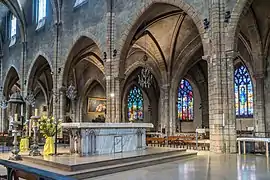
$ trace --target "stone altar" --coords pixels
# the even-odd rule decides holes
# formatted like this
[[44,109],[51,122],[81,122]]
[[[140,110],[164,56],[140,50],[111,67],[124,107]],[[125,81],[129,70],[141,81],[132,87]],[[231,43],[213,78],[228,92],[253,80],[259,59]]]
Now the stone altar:
[[104,154],[108,154],[139,150],[146,149],[146,128],[153,128],[153,124],[149,123],[62,123],[62,128],[70,130],[70,153],[77,153],[83,156],[85,155]]

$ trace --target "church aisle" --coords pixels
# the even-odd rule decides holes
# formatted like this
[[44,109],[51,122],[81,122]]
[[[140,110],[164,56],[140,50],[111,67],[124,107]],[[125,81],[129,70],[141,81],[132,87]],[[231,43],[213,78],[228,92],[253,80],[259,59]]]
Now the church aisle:
[[134,170],[113,174],[96,178],[88,179],[91,180],[119,180],[117,179],[126,180],[192,180],[257,180],[268,180],[270,176],[270,172],[269,165],[270,161],[266,159],[266,157],[262,155],[254,155],[250,154],[245,157],[234,154],[227,155],[223,154],[216,154],[209,152],[200,152],[198,156],[195,158],[177,161],[169,163]]

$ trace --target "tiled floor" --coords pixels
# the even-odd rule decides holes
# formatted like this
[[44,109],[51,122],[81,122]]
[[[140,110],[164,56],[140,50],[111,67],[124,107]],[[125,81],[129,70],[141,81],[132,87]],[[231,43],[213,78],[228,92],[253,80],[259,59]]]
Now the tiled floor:
[[270,170],[269,166],[270,162],[264,155],[255,155],[249,154],[246,156],[240,156],[236,154],[229,155],[215,154],[207,152],[200,152],[198,157],[190,159],[173,162],[149,167],[146,167],[134,170],[113,174],[101,177],[95,178],[93,180],[158,180],[270,180]]

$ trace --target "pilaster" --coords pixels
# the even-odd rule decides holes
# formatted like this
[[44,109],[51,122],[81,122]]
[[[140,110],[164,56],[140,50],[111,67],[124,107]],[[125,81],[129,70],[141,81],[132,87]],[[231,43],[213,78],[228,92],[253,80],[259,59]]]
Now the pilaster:
[[254,114],[255,126],[256,135],[261,136],[265,136],[266,129],[265,116],[265,110],[264,91],[264,77],[265,77],[263,72],[259,72],[254,75],[256,85],[255,86],[256,90],[255,91],[255,110]]
[[168,84],[164,84],[161,88],[162,92],[162,96],[161,97],[162,103],[163,103],[161,107],[162,107],[161,112],[162,112],[161,117],[162,117],[161,124],[165,124],[166,126],[166,134],[169,136],[174,134],[175,121],[171,118],[170,117],[170,110],[169,112],[170,106],[170,97],[169,99],[170,93],[170,85]]

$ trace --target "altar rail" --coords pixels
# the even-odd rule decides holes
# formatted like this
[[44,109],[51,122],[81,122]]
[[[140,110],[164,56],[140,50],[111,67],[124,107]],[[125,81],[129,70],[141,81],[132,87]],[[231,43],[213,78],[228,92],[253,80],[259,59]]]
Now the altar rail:
[[18,180],[22,178],[24,179],[31,180],[75,180],[75,179],[70,177],[55,173],[44,170],[17,163],[13,161],[3,160],[1,158],[0,163],[0,165],[2,165],[6,167],[7,169],[7,180]]

